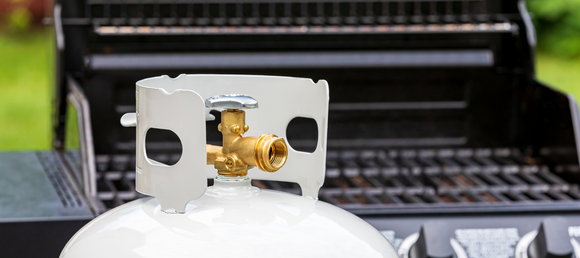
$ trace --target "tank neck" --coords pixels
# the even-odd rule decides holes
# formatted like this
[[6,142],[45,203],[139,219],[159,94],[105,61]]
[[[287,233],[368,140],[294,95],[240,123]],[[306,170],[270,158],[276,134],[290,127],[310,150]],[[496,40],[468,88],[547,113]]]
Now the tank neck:
[[237,177],[217,176],[214,180],[214,185],[207,189],[205,195],[216,198],[235,199],[240,199],[247,198],[258,195],[260,193],[260,189],[251,185],[251,180],[247,176],[241,177]]
[[234,177],[224,176],[218,175],[214,180],[214,187],[222,188],[223,187],[229,188],[236,187],[251,187],[251,180],[250,178],[246,176],[238,177]]

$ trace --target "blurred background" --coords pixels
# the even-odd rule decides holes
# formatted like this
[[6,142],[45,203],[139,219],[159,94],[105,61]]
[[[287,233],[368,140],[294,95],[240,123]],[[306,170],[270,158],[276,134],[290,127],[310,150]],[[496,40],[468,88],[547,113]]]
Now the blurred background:
[[[43,25],[43,18],[51,16],[52,2],[44,0],[0,0],[0,150],[44,150],[50,148],[50,123],[53,80],[54,45],[51,25]],[[580,99],[580,0],[528,0],[527,4],[537,31],[538,47],[536,54],[536,74],[540,80],[565,92],[573,94],[577,100]]]

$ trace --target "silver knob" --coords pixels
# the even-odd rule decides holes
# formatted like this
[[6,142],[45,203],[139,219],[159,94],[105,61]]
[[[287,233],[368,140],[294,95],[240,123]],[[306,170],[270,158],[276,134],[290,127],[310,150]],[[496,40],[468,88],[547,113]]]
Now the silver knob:
[[225,95],[219,95],[208,98],[205,102],[205,106],[208,108],[213,108],[234,109],[249,109],[258,108],[258,101],[255,99],[249,96],[241,94],[229,94]]

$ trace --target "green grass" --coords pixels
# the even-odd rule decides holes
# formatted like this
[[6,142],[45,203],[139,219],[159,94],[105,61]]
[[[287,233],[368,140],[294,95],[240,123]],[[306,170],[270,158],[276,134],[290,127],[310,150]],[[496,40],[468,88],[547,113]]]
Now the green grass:
[[53,62],[52,49],[52,36],[48,29],[25,34],[0,34],[0,150],[38,150],[50,148],[51,135],[50,130],[51,124],[50,120],[51,112]]
[[559,58],[543,53],[537,53],[536,70],[537,78],[541,81],[562,91],[573,94],[578,102],[580,100],[580,58],[572,59],[567,59]]
[[[41,150],[50,148],[51,130],[51,103],[53,91],[53,42],[50,30],[42,30],[24,34],[0,34],[0,150]],[[540,53],[537,56],[537,75],[540,80],[561,90],[575,95],[580,101],[580,58],[572,60],[567,60]]]

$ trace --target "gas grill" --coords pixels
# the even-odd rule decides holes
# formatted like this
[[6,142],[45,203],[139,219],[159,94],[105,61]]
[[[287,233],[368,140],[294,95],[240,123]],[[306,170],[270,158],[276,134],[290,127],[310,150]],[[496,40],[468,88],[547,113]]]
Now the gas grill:
[[[83,1],[61,0],[55,3],[54,18],[57,52],[56,93],[54,119],[54,151],[66,166],[66,170],[95,215],[143,196],[135,191],[135,130],[119,126],[120,115],[135,110],[135,82],[140,79],[165,74],[173,77],[183,73],[250,74],[293,76],[327,80],[331,86],[326,180],[318,198],[359,215],[376,227],[397,247],[427,221],[434,219],[444,221],[451,233],[466,250],[473,250],[470,236],[479,237],[481,245],[505,244],[494,253],[468,253],[468,257],[512,257],[515,244],[527,232],[537,229],[541,220],[550,215],[566,216],[570,222],[570,237],[579,237],[574,227],[580,226],[580,171],[578,159],[578,109],[573,98],[536,81],[534,75],[535,32],[523,1],[463,0],[312,1],[308,0],[87,0]],[[180,159],[181,144],[173,135],[153,131],[146,144],[151,158],[171,165]],[[306,118],[296,118],[287,127],[288,142],[295,150],[312,151],[316,145],[316,124]],[[253,180],[254,186],[300,194],[298,184]],[[207,143],[220,144],[220,133],[208,129]],[[496,238],[486,238],[480,229],[494,230]],[[208,128],[216,128],[218,122],[207,122]]]

